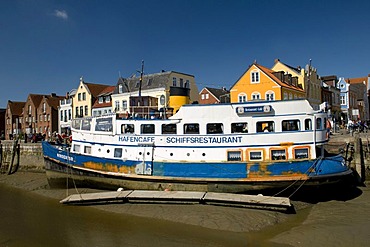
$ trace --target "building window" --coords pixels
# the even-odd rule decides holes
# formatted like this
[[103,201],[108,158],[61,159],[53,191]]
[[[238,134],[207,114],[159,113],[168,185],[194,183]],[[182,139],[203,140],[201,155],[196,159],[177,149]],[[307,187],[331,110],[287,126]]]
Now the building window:
[[99,104],[103,103],[104,101],[103,96],[100,96],[98,100]]
[[293,99],[292,93],[289,93],[289,100]]
[[124,111],[127,110],[127,100],[123,100],[122,103],[122,108]]
[[259,75],[259,71],[252,71],[251,74],[251,83],[259,83],[260,81]]
[[201,94],[201,99],[204,100],[205,98],[205,94]]
[[118,86],[118,93],[123,93],[123,86],[124,85],[120,84]]
[[186,80],[185,84],[185,88],[190,88],[190,81],[188,80]]
[[120,105],[118,100],[116,101],[115,102],[115,112],[119,112],[120,110]]
[[75,109],[76,113],[76,117],[80,116],[79,115],[79,107],[76,107]]
[[177,85],[177,81],[176,77],[173,77],[173,82],[172,86],[176,87]]
[[260,93],[258,92],[253,92],[252,95],[252,100],[259,100],[260,98]]
[[147,85],[150,86],[152,85],[153,80],[154,79],[150,78],[149,77]]
[[273,101],[275,97],[274,96],[274,92],[270,91],[266,92],[266,93],[265,97],[267,101]]
[[209,94],[207,94],[209,93],[205,94],[205,98],[208,99],[209,99]]
[[78,93],[78,101],[81,101],[81,93]]
[[183,83],[183,79],[181,77],[180,79],[180,87],[184,87]]
[[86,93],[84,91],[82,95],[82,100],[85,101],[86,99]]
[[242,93],[238,95],[238,102],[246,102],[247,101],[247,97],[246,94]]
[[85,116],[89,115],[88,114],[88,106],[85,106]]
[[83,106],[80,106],[80,115],[82,118],[83,114]]
[[288,100],[288,94],[289,93],[285,92],[283,94],[283,100]]
[[46,111],[46,103],[44,101],[42,109],[44,114]]
[[112,100],[110,100],[110,96],[106,96],[105,101],[107,103],[108,103]]
[[72,113],[70,108],[68,111],[68,120],[71,120],[72,116]]
[[346,96],[342,95],[340,97],[340,104],[342,105],[346,105],[345,97]]
[[[63,114],[63,110],[61,110],[60,113],[60,121],[63,121],[63,117],[64,119]],[[40,119],[41,121],[41,118]]]

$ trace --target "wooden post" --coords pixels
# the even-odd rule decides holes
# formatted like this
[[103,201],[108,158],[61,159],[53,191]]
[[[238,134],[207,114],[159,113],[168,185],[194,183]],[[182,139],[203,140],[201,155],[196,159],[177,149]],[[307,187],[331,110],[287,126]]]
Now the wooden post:
[[356,170],[357,181],[359,184],[363,184],[365,180],[365,173],[364,156],[363,152],[362,139],[357,136],[356,135],[354,145],[355,153],[355,157],[353,166],[350,167],[353,168],[355,172]]
[[1,168],[3,161],[3,147],[1,143],[0,144],[0,168]]

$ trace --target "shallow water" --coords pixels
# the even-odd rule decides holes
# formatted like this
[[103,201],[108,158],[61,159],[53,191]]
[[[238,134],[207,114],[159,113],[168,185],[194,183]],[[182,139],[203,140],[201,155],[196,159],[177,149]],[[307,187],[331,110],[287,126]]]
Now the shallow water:
[[107,212],[84,206],[67,206],[59,204],[58,200],[46,198],[29,192],[0,185],[0,200],[1,204],[0,217],[0,246],[127,246],[286,246],[279,244],[273,244],[267,241],[271,236],[270,232],[266,237],[262,232],[237,233],[225,231],[213,230],[205,228],[161,220],[150,219]]

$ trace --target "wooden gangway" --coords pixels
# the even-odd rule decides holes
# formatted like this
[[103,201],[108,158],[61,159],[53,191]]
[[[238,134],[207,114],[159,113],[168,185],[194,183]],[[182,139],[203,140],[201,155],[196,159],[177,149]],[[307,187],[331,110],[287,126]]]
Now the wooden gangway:
[[292,210],[293,208],[289,198],[283,197],[277,197],[258,195],[235,194],[229,193],[202,192],[180,191],[161,191],[139,190],[124,190],[120,191],[113,191],[93,193],[75,194],[71,195],[59,202],[63,204],[95,204],[118,203],[160,203],[183,204],[199,204],[218,205],[240,207],[259,208],[273,210]]

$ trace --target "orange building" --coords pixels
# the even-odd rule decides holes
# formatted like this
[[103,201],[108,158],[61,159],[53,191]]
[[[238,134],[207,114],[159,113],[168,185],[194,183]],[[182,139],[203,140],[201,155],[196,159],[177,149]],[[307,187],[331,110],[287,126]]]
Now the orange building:
[[305,98],[305,92],[300,84],[298,84],[298,78],[284,72],[285,71],[278,71],[276,72],[270,69],[255,63],[253,63],[232,86],[230,90],[230,99],[231,103],[251,101],[252,100],[285,100]]

